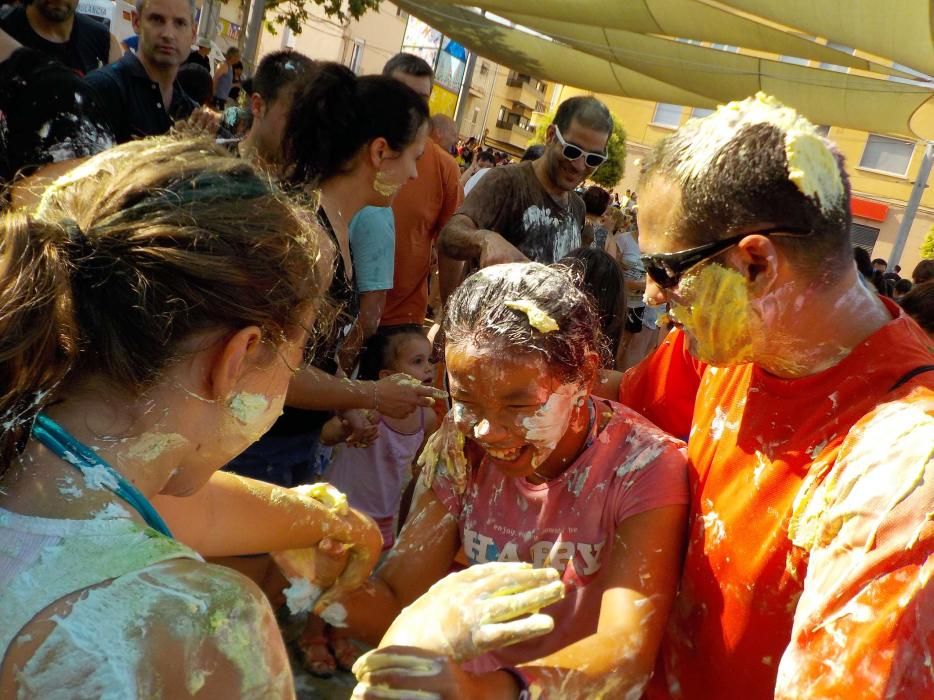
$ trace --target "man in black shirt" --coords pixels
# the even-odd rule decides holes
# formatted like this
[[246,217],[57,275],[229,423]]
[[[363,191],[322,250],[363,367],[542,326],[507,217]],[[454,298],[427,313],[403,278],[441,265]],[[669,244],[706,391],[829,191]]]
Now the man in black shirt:
[[43,166],[93,155],[114,146],[105,115],[96,103],[93,91],[74,71],[42,52],[27,48],[20,48],[0,64],[0,143],[6,147],[0,148],[0,182],[11,183],[16,176],[29,176]]
[[118,42],[100,22],[75,12],[79,0],[34,0],[24,7],[17,7],[7,12],[0,20],[0,27],[24,46],[46,53],[83,75],[119,59],[123,52]]
[[[212,73],[211,61],[209,56],[211,48],[211,43],[209,39],[202,37],[197,41],[197,49],[190,52],[184,64],[189,64],[193,63],[202,66],[210,73]],[[212,88],[213,91],[213,83]]]
[[115,63],[87,75],[87,81],[96,91],[104,108],[110,119],[117,142],[122,143],[136,137],[165,134],[176,121],[188,119],[198,106],[183,90],[176,79],[179,67],[187,56],[196,31],[193,22],[194,7],[193,0],[139,0],[132,19],[133,29],[140,35],[138,54],[128,53]]

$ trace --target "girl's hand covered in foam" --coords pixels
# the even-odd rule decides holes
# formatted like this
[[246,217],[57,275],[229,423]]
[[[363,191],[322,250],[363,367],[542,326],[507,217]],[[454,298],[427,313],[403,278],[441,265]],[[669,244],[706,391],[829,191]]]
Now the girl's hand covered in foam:
[[349,508],[345,495],[327,483],[298,486],[293,490],[316,501],[344,520],[347,530],[344,534],[337,533],[320,541],[316,547],[272,553],[272,557],[291,585],[285,592],[290,611],[295,614],[313,609],[320,614],[345,593],[358,587],[364,583],[375,565],[382,547],[382,539],[374,522],[366,515]]
[[[399,615],[381,640],[380,647],[396,645],[417,647],[442,654],[458,662],[468,660],[492,650],[540,636],[553,630],[552,617],[537,611],[562,599],[565,591],[557,571],[550,568],[535,569],[528,563],[496,562],[475,566],[443,578]],[[360,668],[366,668],[364,656]]]

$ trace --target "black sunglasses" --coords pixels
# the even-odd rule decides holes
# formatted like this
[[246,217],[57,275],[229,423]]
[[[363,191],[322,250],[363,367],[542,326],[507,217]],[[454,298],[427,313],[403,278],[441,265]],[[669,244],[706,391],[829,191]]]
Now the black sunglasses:
[[586,151],[574,144],[565,141],[559,129],[555,124],[555,134],[558,141],[562,147],[562,154],[567,160],[572,161],[584,156],[586,165],[591,168],[596,168],[603,164],[608,158],[607,154]]
[[735,245],[750,235],[768,236],[773,235],[806,236],[810,235],[810,231],[798,230],[785,226],[745,232],[731,237],[678,252],[649,255],[641,255],[640,258],[646,273],[657,285],[664,289],[674,288],[679,282],[684,273],[705,260]]

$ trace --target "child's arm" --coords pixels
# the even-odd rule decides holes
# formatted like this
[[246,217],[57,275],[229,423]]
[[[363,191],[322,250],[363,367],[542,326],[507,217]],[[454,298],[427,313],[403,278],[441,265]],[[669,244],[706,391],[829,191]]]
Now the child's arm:
[[412,503],[421,471],[418,461],[428,439],[436,430],[438,421],[437,415],[433,409],[423,408],[424,434],[422,442],[411,464],[411,479],[402,494],[400,501],[398,525],[399,531],[404,526]]
[[603,573],[607,578],[596,633],[543,658],[522,666],[521,670],[530,682],[542,689],[545,698],[560,689],[570,697],[615,696],[623,697],[644,686],[650,678],[679,580],[687,517],[687,506],[665,506],[629,517],[618,526],[611,554]]
[[382,565],[366,585],[343,596],[339,601],[347,611],[347,623],[352,637],[373,645],[377,644],[401,610],[423,594],[429,587],[447,574],[460,544],[457,519],[430,489],[419,499],[413,512],[413,516],[403,529],[398,540]]
[[157,495],[151,500],[154,506],[167,522],[175,537],[204,556],[217,557],[255,554],[313,547],[326,537],[342,542],[364,543],[378,555],[382,541],[374,523],[351,509],[346,517],[338,515],[321,502],[292,490],[223,471],[213,473],[206,485],[190,496],[180,497]]
[[326,446],[332,446],[344,442],[349,434],[348,428],[343,420],[338,416],[334,416],[325,423],[321,430],[319,441]]

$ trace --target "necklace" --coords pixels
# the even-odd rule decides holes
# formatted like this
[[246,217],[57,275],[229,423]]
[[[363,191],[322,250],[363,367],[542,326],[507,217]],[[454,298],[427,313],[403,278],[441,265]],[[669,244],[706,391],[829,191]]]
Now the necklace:
[[59,424],[44,414],[39,414],[32,429],[32,436],[64,461],[70,464],[87,477],[92,470],[104,470],[105,476],[111,478],[99,479],[100,483],[136,511],[151,528],[171,539],[172,535],[167,525],[145,496],[127,479],[85,445],[72,436]]

